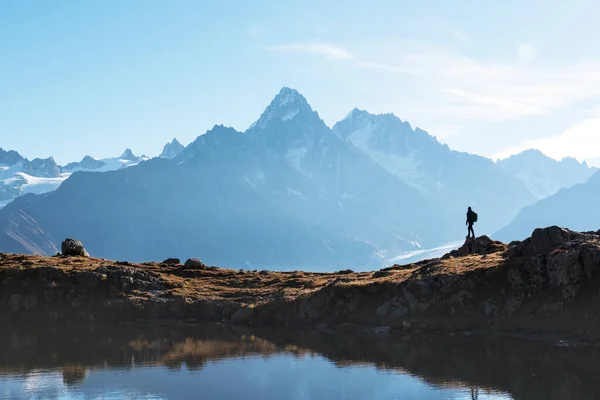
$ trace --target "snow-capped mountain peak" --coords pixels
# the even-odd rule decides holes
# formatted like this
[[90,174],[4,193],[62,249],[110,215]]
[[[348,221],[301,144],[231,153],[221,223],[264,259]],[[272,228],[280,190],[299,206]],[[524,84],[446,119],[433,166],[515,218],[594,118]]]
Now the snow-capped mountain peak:
[[297,90],[287,87],[283,87],[280,91],[276,96],[271,104],[276,106],[283,107],[289,104],[296,103],[300,103],[308,105],[306,100]]
[[371,125],[379,133],[384,132],[396,134],[402,132],[406,133],[411,132],[416,132],[408,122],[403,121],[392,113],[378,114],[373,114],[361,109],[355,108],[349,112],[345,118],[334,125],[333,129],[336,134],[342,135],[346,135],[352,132],[352,130],[363,129]]
[[536,149],[530,149],[504,159],[497,161],[498,165],[522,181],[536,197],[541,198],[549,197],[562,188],[567,188],[576,184],[585,182],[598,170],[594,168],[590,168],[585,162],[580,162],[573,158],[569,157],[563,158],[560,162],[547,156],[542,152]]
[[94,157],[87,155],[79,162],[73,162],[68,164],[61,168],[62,173],[71,173],[79,171],[89,171],[102,172],[111,171],[135,165],[146,159],[145,157],[136,157],[130,149],[126,149],[122,155],[118,157],[98,159]]
[[169,159],[173,159],[177,157],[184,149],[185,147],[175,138],[169,143],[165,144],[165,145],[162,152],[159,157]]
[[0,146],[0,165],[10,166],[22,161],[26,160],[19,153],[13,150],[4,151]]
[[436,139],[426,132],[419,129],[413,129],[409,123],[402,120],[391,113],[381,114],[372,114],[366,111],[354,108],[345,118],[334,125],[333,132],[340,137],[351,142],[359,148],[368,153],[368,150],[374,150],[385,153],[400,153],[405,154],[440,146]]
[[138,161],[139,159],[138,157],[134,155],[131,149],[127,148],[119,158],[124,160],[133,161]]
[[353,108],[346,116],[343,120],[354,120],[366,117],[366,116],[370,116],[371,114],[364,110],[357,108]]
[[257,127],[263,129],[273,121],[284,122],[292,120],[301,115],[307,114],[308,115],[316,114],[312,109],[305,98],[296,90],[284,86],[271,102],[262,114],[260,118],[250,126],[249,131]]

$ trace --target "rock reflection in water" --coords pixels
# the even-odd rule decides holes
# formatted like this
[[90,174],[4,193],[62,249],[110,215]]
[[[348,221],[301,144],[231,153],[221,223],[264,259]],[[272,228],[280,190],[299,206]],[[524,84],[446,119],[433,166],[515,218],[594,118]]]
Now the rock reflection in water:
[[195,398],[311,398],[352,399],[356,398],[459,399],[587,399],[600,398],[600,385],[594,380],[599,350],[587,347],[563,347],[541,342],[518,339],[434,336],[408,338],[354,335],[311,331],[281,331],[266,329],[242,329],[215,325],[166,327],[130,326],[45,327],[40,329],[17,327],[6,328],[5,323],[0,333],[0,398],[28,398],[33,392],[40,391],[48,397],[78,397]]

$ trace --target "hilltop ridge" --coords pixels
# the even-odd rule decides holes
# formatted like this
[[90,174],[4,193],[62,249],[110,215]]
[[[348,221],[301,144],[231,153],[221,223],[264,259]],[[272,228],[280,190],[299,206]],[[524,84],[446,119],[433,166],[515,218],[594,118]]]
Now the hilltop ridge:
[[224,269],[204,265],[200,260],[192,259],[183,264],[176,259],[138,264],[93,258],[57,256],[52,257],[0,254],[0,318],[18,316],[24,320],[42,320],[155,321],[160,319],[276,326],[299,326],[326,329],[366,329],[374,334],[401,331],[441,331],[474,330],[568,334],[600,341],[600,317],[597,313],[600,254],[600,235],[597,231],[580,233],[557,227],[536,230],[529,239],[507,245],[485,237],[469,240],[459,249],[440,258],[407,265],[396,265],[379,271],[356,273],[348,270],[330,273],[253,271]]

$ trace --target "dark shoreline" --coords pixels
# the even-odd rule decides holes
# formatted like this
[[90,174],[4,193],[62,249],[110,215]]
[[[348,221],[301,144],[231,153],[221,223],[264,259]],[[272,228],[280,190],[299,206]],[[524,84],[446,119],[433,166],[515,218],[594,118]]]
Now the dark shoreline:
[[600,343],[600,314],[597,310],[600,299],[600,235],[594,232],[582,233],[552,227],[535,231],[531,239],[506,245],[483,237],[466,242],[463,247],[437,259],[370,272],[342,271],[331,273],[252,271],[223,269],[204,265],[198,260],[184,263],[150,263],[136,264],[84,257],[52,257],[0,254],[0,318],[6,321],[59,324],[69,321],[78,324],[93,322],[156,321],[160,320],[226,324],[256,327],[323,329],[352,332],[365,331],[378,335],[394,334],[409,335],[427,333],[476,331],[536,337],[555,337],[591,344]]

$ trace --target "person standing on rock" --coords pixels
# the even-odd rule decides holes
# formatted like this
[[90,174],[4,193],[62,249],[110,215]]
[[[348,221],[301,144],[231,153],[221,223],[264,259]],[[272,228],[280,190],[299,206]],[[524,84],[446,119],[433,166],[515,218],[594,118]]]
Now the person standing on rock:
[[474,234],[473,224],[478,221],[477,220],[478,218],[477,213],[473,212],[471,207],[468,207],[466,225],[468,225],[468,232],[467,239],[471,238],[471,233],[473,238],[475,238],[475,232]]

